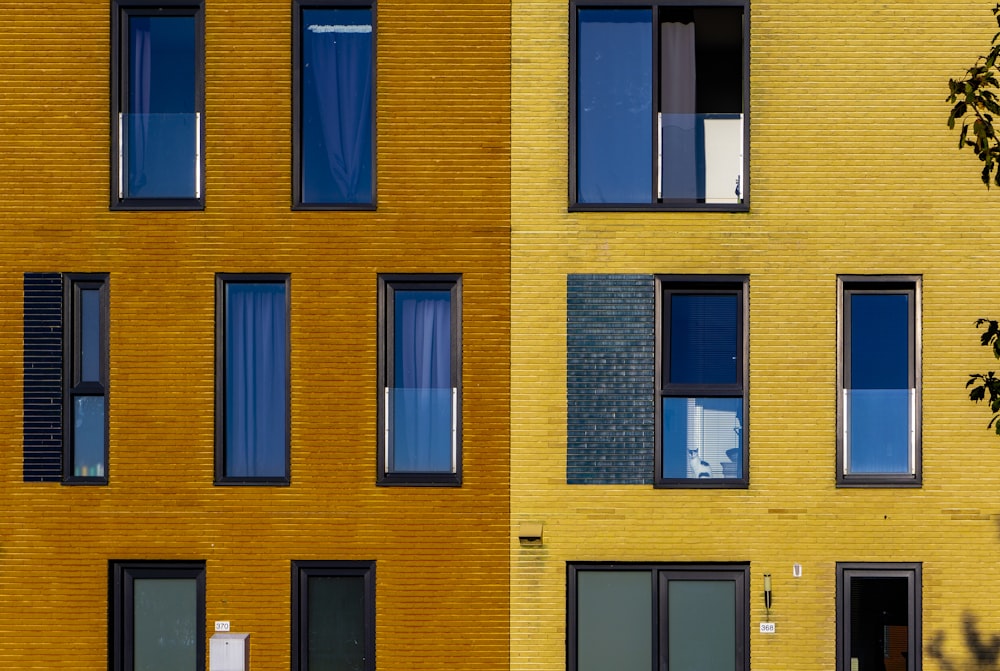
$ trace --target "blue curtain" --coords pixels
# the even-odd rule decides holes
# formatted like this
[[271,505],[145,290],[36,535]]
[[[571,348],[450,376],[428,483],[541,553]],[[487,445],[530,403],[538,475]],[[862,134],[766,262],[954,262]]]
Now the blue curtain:
[[577,70],[577,198],[580,203],[651,203],[653,194],[652,161],[653,144],[652,53],[652,12],[647,9],[587,9],[579,11]]
[[390,470],[397,472],[452,472],[452,437],[451,312],[450,291],[397,291],[395,295],[395,327],[394,340],[395,378],[393,382],[391,439],[392,443]]
[[305,10],[303,14],[303,48],[302,201],[315,203],[368,203],[372,201],[372,30],[370,10]]
[[133,16],[128,18],[128,91],[124,142],[127,161],[124,197],[172,198],[179,197],[194,197],[196,193],[196,149],[197,131],[195,91],[195,19],[190,16],[171,16],[165,17]]
[[287,461],[287,320],[285,283],[238,283],[227,283],[225,294],[225,364],[226,368],[225,471],[227,477],[285,477]]

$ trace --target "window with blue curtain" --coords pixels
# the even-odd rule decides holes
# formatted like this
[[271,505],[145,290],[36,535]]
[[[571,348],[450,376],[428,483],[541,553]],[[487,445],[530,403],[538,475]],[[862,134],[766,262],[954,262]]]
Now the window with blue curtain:
[[216,470],[218,482],[256,483],[287,483],[289,478],[289,426],[289,301],[287,276],[264,276],[246,277],[219,275],[220,313],[221,329],[218,340],[221,386],[218,400]]
[[121,207],[179,208],[200,206],[201,202],[202,160],[202,103],[201,8],[198,3],[187,2],[183,6],[167,3],[162,7],[119,5],[116,34],[118,91],[113,104],[116,126],[113,145],[117,148],[113,204]]
[[571,205],[584,209],[634,209],[661,207],[683,209],[737,209],[746,204],[746,104],[748,88],[747,3],[740,0],[721,0],[713,6],[662,0],[645,6],[623,0],[574,0],[572,114],[575,163],[571,169]]
[[296,4],[296,82],[298,89],[296,97],[296,205],[307,207],[338,207],[371,205],[374,200],[374,116],[373,112],[374,70],[374,11],[370,5],[322,6],[307,0],[298,0]]
[[843,298],[842,429],[842,460],[841,477],[849,483],[851,476],[870,477],[886,476],[912,480],[917,473],[918,409],[915,284],[911,282],[844,281]]
[[458,279],[392,279],[383,281],[383,386],[382,409],[383,427],[380,474],[384,481],[402,480],[457,483],[459,470],[459,337],[460,329]]
[[745,337],[744,282],[733,278],[687,282],[667,280],[661,284],[661,353],[659,427],[660,441],[658,483],[680,485],[726,482],[733,484],[745,483],[745,365]]

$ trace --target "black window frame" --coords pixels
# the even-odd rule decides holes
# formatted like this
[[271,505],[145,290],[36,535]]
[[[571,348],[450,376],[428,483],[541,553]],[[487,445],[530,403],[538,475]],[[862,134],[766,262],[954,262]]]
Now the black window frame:
[[[838,487],[922,487],[922,345],[921,340],[922,324],[922,277],[918,275],[843,275],[837,277],[837,331],[836,428],[836,483]],[[892,294],[907,293],[912,298],[909,302],[909,344],[911,351],[909,356],[910,376],[915,390],[914,417],[913,472],[901,474],[891,473],[847,473],[846,416],[844,392],[847,387],[850,362],[850,322],[848,314],[848,297],[856,293],[877,294],[881,293]]]
[[[658,488],[747,488],[749,484],[749,427],[750,423],[749,392],[749,275],[657,275],[655,285],[655,322],[656,326],[655,353],[656,386],[654,418],[655,422],[654,486]],[[740,478],[667,478],[663,476],[663,399],[671,397],[742,397],[742,416]],[[670,323],[669,298],[676,294],[728,294],[737,296],[737,334],[738,340],[737,383],[731,385],[715,384],[709,385],[669,384]]]
[[134,662],[132,654],[134,620],[133,601],[133,583],[136,578],[165,579],[195,579],[197,592],[196,603],[196,629],[197,633],[196,652],[197,671],[205,671],[206,644],[205,573],[205,561],[141,560],[109,560],[109,609],[108,610],[109,666],[110,671],[132,671]]
[[[205,86],[204,0],[111,0],[111,42],[110,149],[110,210],[201,210],[205,208]],[[123,177],[119,157],[122,150],[118,115],[126,110],[129,87],[128,80],[128,20],[129,16],[192,16],[195,22],[195,103],[198,122],[197,192],[195,198],[126,198],[121,187]]]
[[[751,0],[648,0],[637,2],[633,0],[571,0],[569,10],[569,75],[568,164],[569,212],[639,211],[706,212],[745,212],[750,210],[751,181],[750,164],[750,54]],[[578,18],[580,9],[649,8],[653,10],[653,88],[652,95],[654,116],[659,107],[659,72],[658,41],[656,26],[660,24],[659,14],[661,10],[691,7],[743,7],[742,51],[743,165],[742,203],[578,203],[578,154],[577,150],[578,88]],[[655,183],[657,146],[651,137],[650,146],[651,150],[650,161]]]
[[291,671],[308,671],[308,661],[309,597],[308,582],[310,577],[361,577],[364,582],[365,671],[375,671],[375,630],[376,626],[375,605],[375,576],[376,564],[375,560],[359,561],[293,560],[291,566]]
[[663,609],[662,601],[667,597],[660,586],[673,575],[684,576],[679,579],[707,579],[731,580],[736,583],[734,610],[738,669],[733,671],[750,671],[750,562],[661,563],[634,562],[567,562],[567,592],[566,651],[568,671],[578,671],[578,577],[581,572],[598,571],[649,572],[652,607],[651,619],[652,663],[651,671],[666,669],[666,646],[661,645],[661,639],[666,639],[668,632],[666,618],[661,616]]
[[[447,486],[462,486],[463,405],[462,364],[462,274],[380,274],[378,278],[378,307],[377,326],[378,330],[377,415],[377,485]],[[394,293],[399,288],[410,290],[424,290],[449,291],[451,306],[451,367],[452,387],[456,392],[455,404],[454,473],[436,472],[425,473],[388,471],[387,411],[386,391],[393,379],[392,362]]]
[[[109,431],[110,398],[109,389],[109,275],[105,273],[64,273],[63,278],[63,406],[62,410],[63,474],[63,484],[108,485]],[[74,442],[73,401],[78,396],[103,396],[105,405],[104,426],[103,475],[74,475]],[[81,365],[80,358],[81,326],[79,293],[81,289],[97,290],[100,299],[99,314],[99,381],[81,382],[77,378]]]
[[[214,472],[216,485],[237,485],[288,486],[291,480],[291,276],[287,273],[217,273],[215,278],[216,294],[215,338],[215,437]],[[226,316],[225,287],[231,283],[266,283],[283,284],[285,289],[286,340],[285,363],[286,368],[285,403],[285,434],[284,438],[285,476],[229,476],[226,472],[225,447],[226,441],[226,341],[225,320]]]
[[[292,13],[293,36],[292,43],[292,211],[373,211],[377,209],[377,46],[377,0],[293,0]],[[303,111],[302,96],[303,92],[302,75],[302,11],[308,9],[357,9],[368,8],[372,13],[371,116],[372,140],[371,144],[372,198],[371,203],[319,203],[302,200],[302,117]]]
[[908,653],[907,671],[922,671],[922,564],[918,562],[838,562],[836,568],[836,580],[837,598],[836,611],[837,671],[851,671],[850,653],[851,649],[850,629],[852,600],[851,579],[856,578],[899,578],[907,580],[908,598],[907,610],[908,626]]

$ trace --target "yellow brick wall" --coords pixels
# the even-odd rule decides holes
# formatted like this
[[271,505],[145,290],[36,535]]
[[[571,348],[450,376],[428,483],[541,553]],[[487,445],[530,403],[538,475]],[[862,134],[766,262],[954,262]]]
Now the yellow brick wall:
[[[206,204],[204,212],[109,212],[109,1],[49,0],[28,4],[4,0],[0,10],[0,299],[0,669],[106,669],[108,559],[204,559],[207,563],[207,622],[230,620],[233,631],[251,632],[251,669],[289,668],[291,559],[376,560],[377,660],[378,669],[504,669],[508,668],[509,155],[509,4],[499,0],[379,0],[377,31],[378,212],[291,212],[291,3],[286,0],[205,0]],[[446,272],[463,274],[464,485],[460,488],[376,487],[376,291],[379,272]],[[110,272],[110,485],[96,488],[22,482],[22,276],[37,271]],[[291,487],[218,487],[213,485],[214,274],[218,272],[282,272],[291,274]]]
[[[567,561],[750,561],[751,570],[751,663],[754,670],[833,670],[836,656],[836,563],[840,561],[922,561],[924,642],[942,634],[946,653],[960,663],[968,660],[960,622],[971,613],[984,633],[1000,633],[1000,577],[993,568],[1000,543],[1000,440],[986,432],[987,410],[968,403],[964,386],[967,374],[993,364],[972,325],[976,317],[1000,314],[993,278],[1000,245],[994,226],[1000,195],[981,186],[974,155],[956,150],[957,134],[947,131],[947,79],[961,74],[988,45],[995,28],[990,3],[967,0],[891,2],[751,0],[751,205],[749,213],[567,213],[568,3],[563,0],[514,0],[512,14],[512,280],[511,668],[518,671],[565,669]],[[749,488],[745,490],[655,490],[650,486],[566,486],[566,365],[565,286],[567,273],[736,273],[750,275]],[[921,274],[923,278],[923,486],[918,489],[838,489],[835,485],[837,274]],[[773,635],[761,635],[763,573],[773,574]],[[515,532],[522,521],[545,522],[543,546],[519,545]],[[803,577],[791,578],[795,561],[803,565]],[[923,669],[939,668],[925,653]]]

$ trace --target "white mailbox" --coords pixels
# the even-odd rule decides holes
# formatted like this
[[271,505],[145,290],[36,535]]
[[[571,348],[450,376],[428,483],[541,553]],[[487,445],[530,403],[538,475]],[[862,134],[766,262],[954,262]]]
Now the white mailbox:
[[215,633],[210,640],[210,658],[209,671],[249,671],[249,633]]

